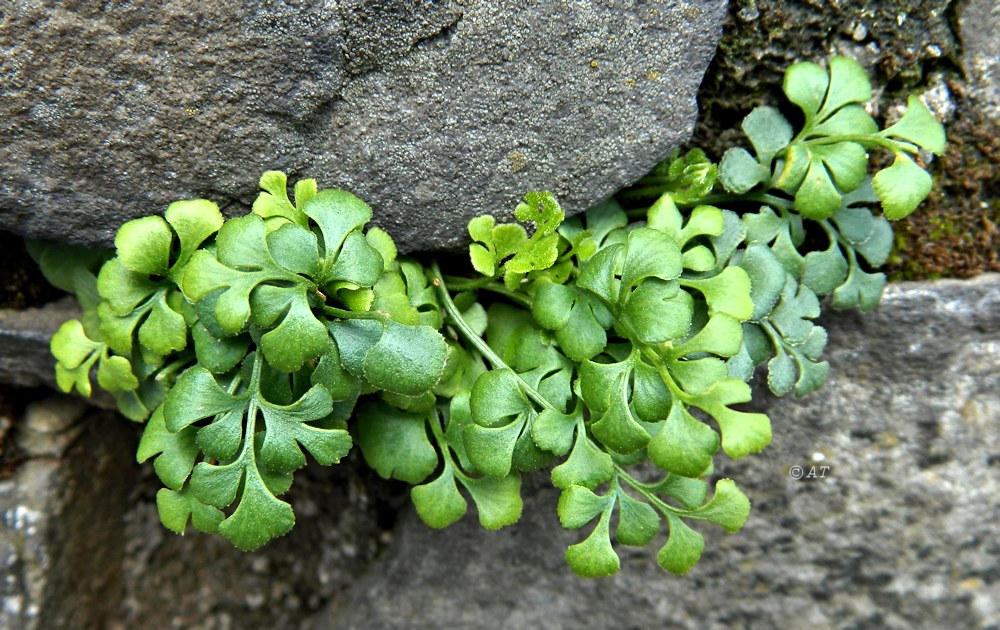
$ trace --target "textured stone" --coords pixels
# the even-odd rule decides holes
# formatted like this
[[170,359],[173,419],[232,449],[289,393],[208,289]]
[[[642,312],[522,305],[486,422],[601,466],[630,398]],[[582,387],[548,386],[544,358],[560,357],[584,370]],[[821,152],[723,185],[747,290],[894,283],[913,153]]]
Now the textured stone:
[[51,1],[16,4],[0,13],[0,69],[4,93],[0,111],[0,227],[28,235],[92,244],[109,244],[119,223],[139,215],[159,213],[174,199],[206,195],[235,211],[253,200],[260,171],[274,168],[354,191],[372,204],[378,220],[408,250],[453,247],[465,240],[465,222],[480,212],[509,213],[525,191],[542,188],[558,193],[568,211],[580,211],[639,177],[689,135],[695,119],[695,94],[719,36],[724,0],[602,3],[515,0],[425,3],[343,1],[339,3],[151,1],[102,3]]
[[23,387],[35,387],[41,385],[55,387],[54,360],[49,350],[49,344],[52,336],[65,321],[79,316],[79,307],[74,300],[68,299],[42,307],[22,310],[0,309],[0,382]]
[[962,67],[971,84],[972,96],[983,111],[1000,125],[1000,39],[997,35],[1000,30],[1000,5],[993,0],[970,0],[959,5],[958,23],[960,36],[962,43]]
[[[673,577],[656,567],[654,550],[622,549],[623,571],[611,578],[587,581],[574,577],[562,560],[563,549],[581,538],[578,532],[561,531],[554,510],[558,494],[541,480],[528,486],[523,522],[496,533],[482,531],[471,517],[444,531],[429,530],[408,510],[389,552],[346,596],[344,603],[311,620],[314,628],[544,627],[549,628],[667,627],[676,628],[785,627],[835,628],[994,627],[1000,623],[1000,550],[995,531],[1000,504],[1000,454],[995,443],[1000,424],[1000,275],[971,280],[890,286],[878,311],[861,316],[853,313],[828,315],[830,379],[825,389],[803,400],[773,399],[759,391],[757,405],[771,414],[775,442],[761,454],[719,466],[718,475],[734,477],[755,505],[745,529],[732,537],[706,527],[707,548],[700,565],[685,577]],[[805,478],[815,465],[815,478],[792,479],[799,465]]]
[[[108,412],[89,415],[61,433],[50,433],[51,442],[44,448],[41,434],[32,435],[33,456],[14,470],[13,475],[0,482],[0,627],[30,630],[37,628],[103,628],[120,615],[123,593],[121,567],[124,551],[124,517],[130,479],[131,458],[121,456],[135,447],[126,424]],[[60,398],[39,403],[53,413],[60,407],[74,415],[75,402]],[[77,439],[71,442],[61,439],[70,430],[78,433]],[[21,434],[26,427],[16,422],[15,431]]]
[[[222,538],[192,532],[182,538],[163,528],[158,518],[154,495],[161,485],[147,467],[142,481],[133,486],[131,506],[126,515],[125,557],[121,569],[126,590],[121,618],[124,627],[173,628],[220,630],[231,628],[298,628],[301,621],[342,600],[343,595],[390,542],[400,497],[386,501],[386,485],[373,481],[374,473],[363,469],[353,456],[351,462],[333,468],[311,467],[296,473],[294,489],[288,497],[295,509],[297,522],[292,532],[253,553],[242,553]],[[129,453],[118,454],[127,463]]]

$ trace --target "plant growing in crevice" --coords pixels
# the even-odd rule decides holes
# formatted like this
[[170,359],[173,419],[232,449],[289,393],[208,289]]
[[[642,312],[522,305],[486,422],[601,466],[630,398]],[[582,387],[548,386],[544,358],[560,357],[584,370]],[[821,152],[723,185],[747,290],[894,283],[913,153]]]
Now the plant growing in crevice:
[[[556,509],[564,528],[593,527],[565,556],[572,569],[583,576],[611,575],[620,568],[614,544],[646,546],[665,528],[658,564],[676,574],[695,566],[704,547],[699,520],[736,532],[748,517],[750,502],[731,479],[711,480],[717,453],[739,458],[762,450],[772,438],[768,416],[738,408],[752,397],[748,382],[762,365],[773,393],[804,395],[821,386],[830,367],[821,358],[827,335],[815,322],[823,299],[836,308],[874,308],[885,280],[873,270],[888,257],[893,238],[889,220],[909,214],[931,188],[920,153],[942,151],[943,129],[915,97],[901,120],[881,131],[860,105],[871,96],[867,78],[854,61],[834,57],[828,69],[804,62],[788,69],[784,91],[804,115],[798,131],[774,108],[756,108],[742,123],[753,150],[731,149],[717,165],[696,150],[668,160],[630,191],[568,219],[550,193],[530,192],[513,213],[519,223],[500,223],[488,215],[470,221],[472,275],[445,274],[435,260],[399,257],[389,234],[369,224],[372,210],[349,192],[319,189],[313,180],[298,181],[290,198],[284,173],[265,172],[252,213],[226,221],[208,200],[176,202],[160,217],[133,220],[118,231],[115,257],[81,268],[54,250],[36,250],[52,282],[78,294],[85,312],[80,321],[67,322],[51,341],[61,388],[89,394],[91,369],[130,419],[147,420],[137,459],[151,462],[164,487],[156,498],[162,522],[180,534],[188,527],[222,535],[241,549],[254,549],[291,530],[295,516],[283,496],[308,455],[324,466],[337,463],[355,444],[380,476],[407,481],[417,513],[431,527],[446,527],[463,517],[471,501],[485,529],[505,527],[520,519],[522,476],[545,468],[561,494]],[[868,150],[892,150],[894,164],[868,177]]]

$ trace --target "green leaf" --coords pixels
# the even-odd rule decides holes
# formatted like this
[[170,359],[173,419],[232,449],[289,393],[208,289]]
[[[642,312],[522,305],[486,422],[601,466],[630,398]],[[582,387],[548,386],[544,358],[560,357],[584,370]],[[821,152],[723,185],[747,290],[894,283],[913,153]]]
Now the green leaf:
[[667,282],[656,279],[650,279],[643,282],[627,296],[620,318],[631,328],[640,342],[652,344],[682,338],[687,334],[691,326],[693,310],[693,301],[688,293],[678,290],[678,285],[675,281]]
[[402,412],[384,404],[376,403],[362,406],[356,414],[357,422],[356,438],[366,461],[383,478],[396,478],[412,484],[420,483],[433,473],[438,464],[438,453],[428,438],[425,417]]
[[819,111],[827,91],[830,81],[828,74],[821,66],[811,62],[799,62],[792,65],[786,70],[783,83],[783,89],[788,99],[802,109],[806,116],[807,126]]
[[567,356],[575,361],[582,361],[592,358],[604,350],[607,340],[604,323],[610,320],[610,315],[605,307],[575,287],[555,284],[548,282],[542,282],[537,287],[535,297],[532,303],[532,313],[536,321],[544,328],[555,331],[556,338],[560,346]]
[[427,326],[406,326],[390,320],[385,322],[382,335],[366,354],[364,361],[364,376],[372,385],[387,391],[408,395],[418,395],[433,388],[441,380],[447,359],[448,348],[443,337],[435,330]]
[[176,260],[171,268],[171,276],[175,281],[180,278],[174,275],[186,265],[192,255],[202,244],[219,230],[225,222],[217,205],[210,201],[202,199],[176,201],[170,204],[165,212],[165,218],[176,234],[180,244]]
[[679,575],[687,574],[699,561],[705,545],[703,536],[686,525],[679,517],[668,513],[667,517],[669,528],[669,535],[667,543],[661,548],[658,554],[658,562],[661,567],[670,572]]
[[803,217],[815,220],[821,220],[829,218],[841,207],[841,195],[837,188],[834,184],[827,169],[821,160],[814,159],[810,163],[807,171],[795,196],[795,208]]
[[619,517],[616,533],[616,539],[621,543],[626,545],[642,547],[649,543],[659,531],[660,520],[656,512],[649,504],[635,499],[619,488],[615,493],[618,499]]
[[164,421],[162,404],[154,412],[147,423],[138,447],[136,458],[140,464],[155,456],[154,469],[158,477],[167,487],[177,491],[181,491],[193,467],[200,450],[195,441],[196,428],[188,427],[176,433],[168,431]]
[[778,346],[777,353],[768,363],[767,368],[768,372],[767,381],[769,389],[776,395],[781,396],[792,390],[796,382],[796,373],[794,364],[791,358]]
[[762,171],[762,165],[744,149],[737,147],[733,147],[728,149],[724,155],[719,168],[719,180],[728,192],[739,194],[746,193],[766,178],[768,173]]
[[444,528],[458,521],[467,512],[467,504],[456,486],[454,469],[446,457],[444,470],[440,476],[431,482],[413,487],[411,494],[411,498],[422,521],[432,528]]
[[907,103],[907,111],[898,121],[880,133],[884,137],[895,138],[910,142],[937,155],[941,155],[944,150],[946,140],[944,128],[936,119],[919,97],[915,95],[909,95]]
[[741,127],[751,143],[761,164],[768,164],[776,153],[785,148],[791,141],[793,137],[793,128],[784,116],[776,109],[772,107],[763,106],[753,109],[742,121]]
[[861,105],[847,105],[839,110],[820,124],[814,127],[811,135],[824,135],[828,136],[841,135],[875,135],[878,131],[878,126]]
[[875,308],[881,300],[881,294],[886,282],[884,273],[870,274],[856,266],[852,266],[849,272],[847,281],[833,292],[833,307],[839,309],[845,309],[857,307],[864,313]]
[[693,478],[702,476],[712,464],[713,457],[719,447],[719,438],[715,431],[695,418],[679,403],[675,403],[664,425],[649,443],[648,452],[649,459],[662,470]]
[[77,320],[70,320],[63,323],[51,339],[50,350],[57,361],[56,369],[57,383],[61,390],[68,393],[75,387],[81,395],[89,397],[92,390],[89,374],[92,367],[101,354],[104,345],[90,339],[84,331],[82,323]]
[[868,167],[867,152],[863,146],[854,142],[842,142],[837,144],[816,146],[811,149],[813,161],[819,160],[824,164],[836,185],[839,193],[852,192],[866,179]]
[[570,546],[564,554],[567,562],[575,573],[583,577],[603,577],[612,575],[620,569],[620,561],[611,544],[610,537],[610,508],[601,515],[597,525],[592,532],[583,542]]
[[178,534],[184,534],[189,519],[197,530],[207,533],[217,533],[219,525],[225,517],[224,513],[218,509],[200,502],[188,488],[179,491],[163,488],[157,492],[156,501],[161,524]]
[[135,273],[151,275],[167,275],[170,267],[170,252],[173,235],[167,222],[160,216],[149,216],[132,220],[122,225],[116,234],[115,242],[118,258],[125,267]]
[[848,264],[835,240],[827,250],[809,252],[805,257],[802,269],[801,282],[818,296],[823,296],[832,292],[843,283],[847,276],[848,270]]
[[543,450],[562,456],[568,452],[572,446],[574,433],[579,416],[563,414],[550,409],[544,409],[533,421],[531,427],[531,436],[536,445]]
[[551,475],[552,482],[557,488],[566,489],[573,485],[578,485],[592,489],[609,480],[614,475],[614,465],[610,456],[595,445],[591,441],[582,430],[578,429],[573,448],[568,458],[561,464],[553,468]]
[[553,196],[546,192],[529,192],[515,210],[515,217],[522,223],[533,223],[535,228],[531,236],[525,244],[515,252],[513,257],[504,264],[507,273],[527,273],[531,271],[548,269],[554,264],[558,255],[559,236],[555,232],[565,215]]
[[278,405],[261,398],[257,401],[263,416],[266,429],[260,449],[260,460],[262,465],[271,471],[291,472],[305,465],[306,460],[299,446],[305,447],[320,464],[328,466],[336,463],[349,452],[352,442],[347,431],[340,429],[325,429],[308,423],[324,420],[333,410],[330,394],[321,386],[315,385],[291,405]]
[[708,305],[709,314],[722,313],[728,314],[740,321],[745,321],[752,315],[754,308],[750,295],[751,284],[749,276],[742,268],[734,266],[728,266],[715,276],[698,279],[682,278],[681,286],[697,289],[704,297]]
[[133,372],[131,364],[128,359],[120,356],[110,356],[105,353],[99,358],[97,376],[99,385],[104,389],[110,392],[131,391],[139,388],[139,382]]
[[629,233],[622,262],[621,281],[621,290],[624,295],[643,280],[651,278],[667,281],[676,279],[682,271],[681,254],[679,247],[669,236],[658,230],[646,228],[638,228]]
[[[294,525],[295,518],[290,505],[276,498],[265,484],[265,480],[255,469],[247,467],[244,475],[241,496],[236,510],[219,524],[218,531],[235,546],[244,551],[254,551],[272,539],[288,533]],[[200,470],[205,470],[210,466],[203,462],[196,467],[192,482],[193,489]],[[199,496],[196,488],[195,495]]]
[[216,337],[200,321],[190,328],[195,350],[197,362],[214,373],[225,373],[232,369],[242,361],[248,349],[249,341],[247,336],[225,337]]
[[623,454],[628,454],[646,446],[650,438],[649,433],[633,416],[629,404],[629,391],[627,375],[622,373],[618,378],[610,393],[609,406],[590,427],[593,434],[603,445],[616,452]]
[[830,76],[829,85],[823,105],[819,113],[819,118],[824,119],[847,104],[868,102],[871,98],[871,89],[867,74],[859,62],[852,58],[836,56],[829,60]]
[[577,529],[585,525],[602,513],[613,507],[616,497],[610,494],[603,496],[596,495],[591,489],[577,485],[571,485],[560,494],[557,509],[557,513],[562,527],[568,529]]
[[148,316],[139,329],[138,339],[141,344],[160,355],[167,355],[184,349],[187,345],[187,325],[182,315],[169,305],[166,292],[159,292],[152,303]]
[[[260,337],[260,347],[264,357],[272,367],[283,372],[294,372],[299,370],[305,362],[316,358],[325,352],[330,341],[327,329],[313,314],[308,302],[305,287],[300,286],[280,291],[269,307],[279,306],[285,312],[279,324]],[[255,310],[264,308],[258,301],[253,299],[254,295],[262,294],[259,287],[251,297],[251,308]]]
[[520,518],[523,506],[520,494],[521,482],[520,475],[512,474],[504,477],[484,477],[477,479],[463,476],[459,477],[459,481],[466,489],[476,505],[481,526],[488,530],[496,530],[517,522]]
[[716,484],[715,492],[709,503],[688,512],[687,516],[711,522],[722,527],[729,533],[733,533],[741,529],[749,516],[750,506],[749,499],[740,491],[731,479],[720,479]]
[[735,459],[763,450],[771,441],[771,429],[768,417],[760,413],[752,413],[733,410],[728,406],[751,401],[750,387],[739,379],[726,379],[719,382],[704,392],[692,398],[692,403],[713,417],[719,426],[722,436],[721,445],[727,455]]
[[785,270],[769,248],[759,244],[750,244],[746,249],[739,266],[745,270],[750,280],[750,296],[754,306],[753,311],[749,319],[753,321],[757,321],[770,312],[780,296],[785,283]]
[[[304,227],[308,225],[308,218],[289,200],[287,192],[287,176],[281,171],[267,171],[260,177],[259,186],[264,192],[260,193],[254,202],[252,210],[256,214],[266,219],[274,217],[280,217]],[[311,180],[302,180],[295,186],[298,193],[301,183],[303,192],[315,194],[315,182]],[[299,198],[299,204],[306,200]],[[306,182],[311,182],[311,186]]]
[[898,220],[907,216],[927,197],[933,185],[931,176],[908,156],[900,152],[896,154],[895,160],[890,167],[881,170],[873,177],[872,184],[882,204],[885,217],[890,220]]

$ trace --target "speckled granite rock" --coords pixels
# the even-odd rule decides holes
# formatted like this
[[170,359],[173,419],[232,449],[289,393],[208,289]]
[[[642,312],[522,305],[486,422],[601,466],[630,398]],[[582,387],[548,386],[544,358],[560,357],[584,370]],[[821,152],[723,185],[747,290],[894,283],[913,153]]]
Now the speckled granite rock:
[[526,493],[525,518],[518,525],[496,533],[481,531],[471,518],[443,532],[428,529],[409,510],[386,557],[334,607],[311,620],[311,628],[652,628],[808,627],[813,628],[954,628],[995,627],[1000,623],[1000,546],[996,531],[1000,492],[1000,275],[967,280],[891,285],[879,310],[863,316],[850,313],[827,316],[831,377],[825,389],[803,400],[758,399],[773,419],[775,442],[762,454],[720,466],[719,474],[736,479],[755,505],[749,523],[733,537],[705,528],[709,544],[700,565],[684,578],[672,577],[657,568],[653,552],[624,550],[622,571],[615,577],[591,581],[575,579],[562,560],[563,549],[580,537],[560,530],[554,511],[557,492],[536,482]]
[[557,193],[569,211],[580,211],[636,179],[688,137],[695,121],[695,95],[721,31],[725,0],[593,3],[540,0],[409,2],[269,2],[207,3],[185,0],[102,3],[52,0],[14,5],[0,14],[0,71],[4,96],[0,109],[0,228],[42,238],[108,245],[118,225],[135,216],[161,213],[171,200],[204,195],[229,206],[252,202],[261,171],[276,168],[356,192],[372,204],[378,220],[406,250],[452,247],[464,242],[466,220],[482,212],[509,213],[526,190],[547,189]]

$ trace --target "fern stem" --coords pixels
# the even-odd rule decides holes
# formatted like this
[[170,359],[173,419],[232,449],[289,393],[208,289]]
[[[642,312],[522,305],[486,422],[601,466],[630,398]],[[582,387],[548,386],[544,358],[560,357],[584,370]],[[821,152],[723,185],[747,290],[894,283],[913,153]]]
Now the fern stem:
[[492,364],[495,369],[511,369],[522,390],[526,395],[544,408],[559,412],[559,408],[551,403],[507,365],[465,321],[457,307],[452,300],[437,261],[431,261],[431,269],[433,276],[433,283],[437,289],[447,313],[463,337],[471,344]]

